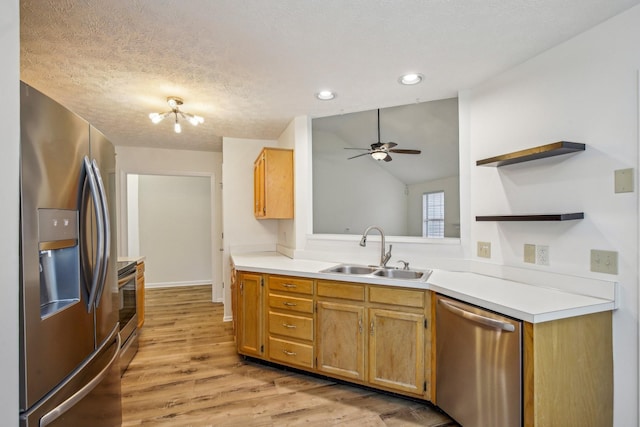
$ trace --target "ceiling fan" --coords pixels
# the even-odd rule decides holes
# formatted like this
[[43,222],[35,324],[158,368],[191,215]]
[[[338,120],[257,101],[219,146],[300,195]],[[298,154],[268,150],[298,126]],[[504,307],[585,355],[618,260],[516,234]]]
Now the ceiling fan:
[[344,149],[359,150],[364,150],[368,152],[360,154],[348,158],[348,160],[363,156],[369,155],[374,159],[379,161],[383,159],[386,163],[392,160],[392,159],[389,153],[408,154],[420,154],[421,150],[409,149],[394,149],[398,144],[394,142],[390,142],[382,143],[380,140],[380,109],[377,109],[378,142],[371,144],[370,148],[353,148],[349,147]]

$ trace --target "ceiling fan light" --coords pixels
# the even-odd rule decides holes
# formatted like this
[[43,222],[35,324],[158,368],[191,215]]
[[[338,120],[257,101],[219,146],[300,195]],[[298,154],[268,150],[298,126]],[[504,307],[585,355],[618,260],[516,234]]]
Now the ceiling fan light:
[[371,153],[371,157],[378,161],[383,160],[387,157],[387,153],[386,152],[378,151],[377,152],[373,152]]
[[399,82],[404,85],[414,85],[419,83],[423,80],[424,76],[422,74],[416,73],[409,73],[411,74],[406,74],[400,77]]
[[164,119],[164,115],[163,114],[155,113],[151,113],[150,112],[149,117],[152,122],[152,123],[156,124],[163,120]]
[[179,115],[182,119],[187,120],[194,126],[203,123],[204,119],[202,117],[181,111],[180,107],[183,103],[182,98],[172,96],[167,98],[167,103],[172,110],[160,113],[150,113],[149,117],[153,124],[157,124],[165,118],[173,114],[175,116],[174,129],[175,133],[181,133],[182,129],[179,121]]

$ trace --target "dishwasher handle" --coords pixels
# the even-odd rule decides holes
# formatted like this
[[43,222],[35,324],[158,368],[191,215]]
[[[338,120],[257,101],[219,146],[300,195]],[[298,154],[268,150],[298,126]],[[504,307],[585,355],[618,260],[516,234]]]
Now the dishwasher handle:
[[515,332],[515,327],[513,324],[493,319],[470,312],[459,307],[449,302],[441,299],[437,301],[442,304],[444,308],[453,313],[459,316],[474,322],[496,329],[502,330],[508,332]]

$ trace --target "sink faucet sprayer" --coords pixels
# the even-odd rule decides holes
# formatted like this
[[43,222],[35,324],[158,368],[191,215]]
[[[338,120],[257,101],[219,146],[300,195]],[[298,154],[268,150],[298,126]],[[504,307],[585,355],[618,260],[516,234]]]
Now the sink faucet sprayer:
[[381,236],[381,248],[380,267],[385,267],[391,256],[392,245],[389,245],[389,250],[385,255],[385,236],[384,232],[381,227],[375,226],[369,226],[364,232],[360,242],[360,246],[365,247],[366,245],[366,241],[368,233],[373,229],[377,230]]

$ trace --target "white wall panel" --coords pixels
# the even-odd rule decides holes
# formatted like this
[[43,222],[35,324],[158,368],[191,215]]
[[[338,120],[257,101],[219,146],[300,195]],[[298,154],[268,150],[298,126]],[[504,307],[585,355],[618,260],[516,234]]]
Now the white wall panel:
[[139,244],[141,254],[145,255],[145,284],[151,287],[159,285],[211,283],[211,202],[210,198],[211,190],[209,177],[162,176],[155,175],[138,175],[138,186]]

